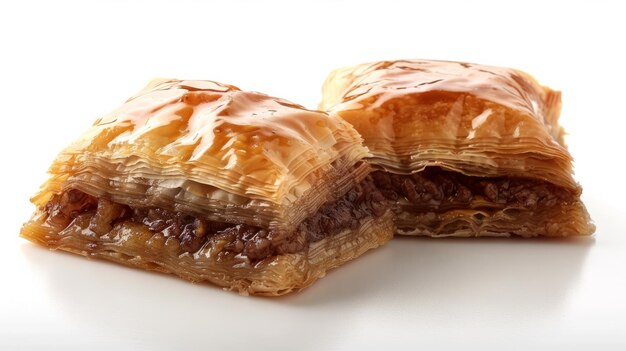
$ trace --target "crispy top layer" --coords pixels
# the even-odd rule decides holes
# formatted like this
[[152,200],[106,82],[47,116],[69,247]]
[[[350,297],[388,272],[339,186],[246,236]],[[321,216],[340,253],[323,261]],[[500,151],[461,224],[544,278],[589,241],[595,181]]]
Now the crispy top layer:
[[373,156],[372,163],[400,173],[416,172],[431,164],[474,175],[493,176],[528,173],[537,170],[535,176],[568,186],[575,186],[571,174],[571,158],[564,145],[562,128],[557,124],[561,106],[560,93],[540,85],[529,74],[513,69],[457,62],[421,60],[401,60],[363,64],[334,70],[325,82],[320,108],[340,116],[352,124],[363,137]]
[[233,86],[207,81],[160,80],[154,82],[114,111],[96,121],[85,134],[61,153],[51,168],[51,174],[76,174],[90,167],[92,172],[124,174],[133,179],[155,177],[188,181],[210,186],[238,195],[280,203],[293,190],[300,194],[309,189],[327,173],[321,170],[339,159],[350,167],[367,154],[360,137],[352,127],[340,119],[322,112],[309,110],[288,101],[254,92],[245,92]]

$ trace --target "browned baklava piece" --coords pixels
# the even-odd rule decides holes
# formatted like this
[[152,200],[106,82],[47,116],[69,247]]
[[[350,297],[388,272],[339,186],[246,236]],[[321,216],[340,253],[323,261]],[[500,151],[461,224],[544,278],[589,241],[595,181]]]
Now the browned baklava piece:
[[399,234],[438,236],[508,236],[513,234],[527,237],[540,235],[551,236],[590,235],[595,229],[580,198],[581,188],[572,177],[572,158],[563,141],[563,129],[557,124],[561,107],[561,93],[540,85],[530,76],[518,70],[457,62],[418,60],[376,62],[339,69],[331,73],[324,86],[321,108],[350,122],[363,137],[372,154],[369,161],[377,170],[373,175],[376,184],[392,204],[397,216],[396,223]]
[[86,133],[60,153],[50,168],[51,177],[32,200],[37,209],[31,220],[22,227],[21,235],[34,242],[53,248],[151,270],[172,273],[193,281],[207,281],[244,294],[279,295],[306,287],[328,271],[386,242],[393,235],[392,213],[383,195],[374,187],[368,164],[362,161],[367,152],[358,133],[347,122],[320,112],[307,110],[298,105],[262,94],[242,91],[235,87],[208,81],[163,80],[154,82],[113,112],[99,119]]

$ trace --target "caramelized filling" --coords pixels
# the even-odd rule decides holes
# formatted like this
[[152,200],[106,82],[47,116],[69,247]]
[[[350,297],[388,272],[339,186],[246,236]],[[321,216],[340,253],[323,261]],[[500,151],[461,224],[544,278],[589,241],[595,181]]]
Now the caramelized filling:
[[161,208],[134,208],[102,198],[97,198],[75,189],[71,189],[53,197],[44,208],[48,215],[47,222],[57,227],[67,228],[79,215],[86,214],[91,215],[89,230],[99,236],[109,233],[117,225],[128,221],[145,225],[150,232],[162,235],[167,238],[174,238],[179,242],[182,252],[196,252],[209,241],[220,243],[221,253],[242,254],[252,260],[257,261],[275,255],[299,252],[307,248],[310,243],[318,241],[347,229],[357,229],[362,219],[373,216],[378,217],[383,215],[388,208],[387,200],[376,188],[371,177],[368,177],[335,202],[325,204],[314,214],[301,223],[294,231],[289,233],[261,228],[249,225],[210,221],[180,212],[176,212]]
[[430,167],[421,172],[409,175],[399,175],[380,171],[374,172],[372,176],[377,187],[386,198],[393,201],[404,199],[412,204],[419,211],[428,211],[470,207],[473,203],[479,206],[495,208],[513,207],[532,209],[550,207],[560,203],[575,201],[575,195],[568,191],[551,183],[531,179],[496,177],[492,178],[474,177],[448,171],[435,167]]

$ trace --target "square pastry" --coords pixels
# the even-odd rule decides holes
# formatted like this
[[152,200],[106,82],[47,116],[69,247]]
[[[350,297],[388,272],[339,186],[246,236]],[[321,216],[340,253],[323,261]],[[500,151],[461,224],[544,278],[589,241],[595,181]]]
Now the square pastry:
[[92,127],[60,153],[49,169],[50,178],[32,199],[37,208],[31,220],[22,227],[21,236],[48,247],[155,271],[171,273],[192,281],[207,281],[243,294],[280,295],[306,287],[328,271],[388,241],[394,233],[392,213],[385,198],[374,186],[369,165],[362,159],[369,155],[358,133],[347,122],[322,112],[307,110],[288,101],[210,81],[159,80],[154,82],[113,112],[96,120]]
[[320,108],[351,123],[362,136],[372,155],[367,159],[377,170],[373,175],[376,184],[391,204],[396,214],[397,233],[406,235],[449,236],[564,236],[593,234],[595,228],[580,198],[581,188],[572,176],[572,158],[564,143],[564,131],[558,122],[561,106],[561,93],[542,86],[529,75],[518,70],[457,62],[421,60],[403,60],[369,63],[335,70],[325,81]]

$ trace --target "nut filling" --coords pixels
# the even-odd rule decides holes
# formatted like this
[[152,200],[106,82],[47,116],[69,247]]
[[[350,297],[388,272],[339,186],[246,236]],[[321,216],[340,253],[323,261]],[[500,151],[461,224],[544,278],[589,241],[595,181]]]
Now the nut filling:
[[47,214],[47,223],[58,227],[67,228],[80,215],[90,215],[89,230],[99,236],[107,234],[117,225],[127,222],[142,223],[150,232],[179,240],[181,252],[196,252],[208,242],[221,249],[220,254],[242,254],[255,262],[271,256],[283,254],[300,252],[306,249],[310,243],[318,241],[347,229],[357,229],[362,219],[382,216],[389,207],[385,198],[375,186],[370,176],[356,185],[343,196],[334,202],[326,204],[300,224],[295,231],[288,233],[261,228],[245,224],[236,224],[210,221],[187,214],[160,208],[132,208],[126,205],[115,203],[103,198],[97,198],[75,189],[71,189],[54,196],[45,207]]
[[395,201],[404,199],[413,205],[419,211],[445,210],[457,208],[466,208],[472,205],[491,208],[516,207],[527,209],[532,209],[550,207],[560,203],[566,203],[576,201],[576,195],[562,188],[547,182],[520,178],[504,178],[500,177],[492,178],[473,177],[432,167],[421,172],[409,175],[398,175],[380,171],[374,172],[372,176],[377,187],[388,200]]

